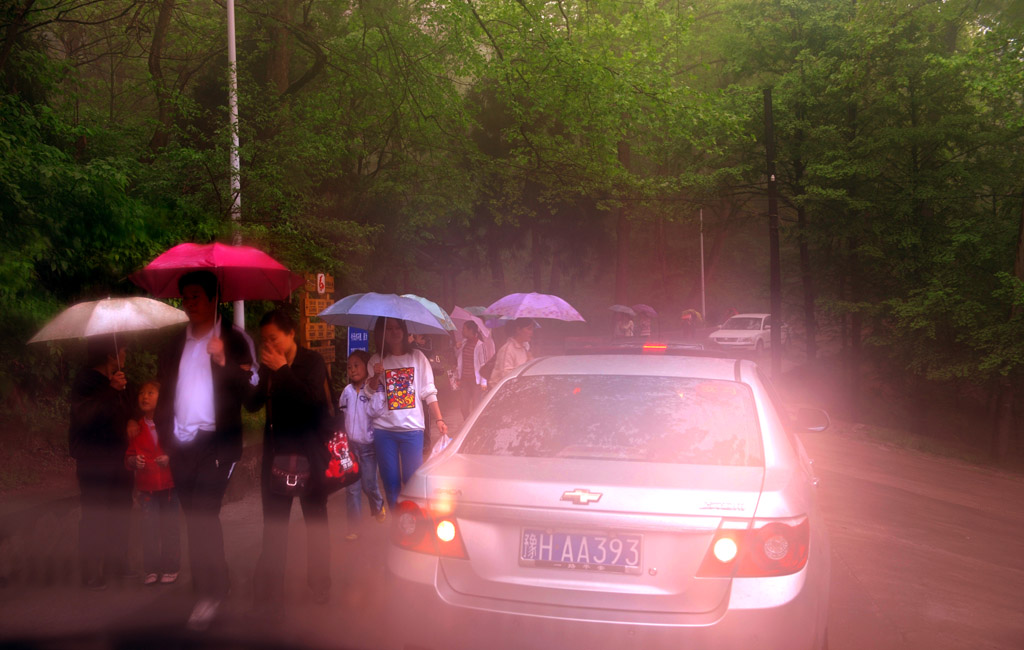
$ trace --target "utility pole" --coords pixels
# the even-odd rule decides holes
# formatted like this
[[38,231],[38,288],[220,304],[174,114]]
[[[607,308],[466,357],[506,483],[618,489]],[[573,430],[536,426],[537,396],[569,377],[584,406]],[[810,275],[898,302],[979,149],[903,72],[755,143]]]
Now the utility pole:
[[[241,245],[240,221],[241,217],[240,172],[238,117],[237,55],[236,48],[234,0],[226,0],[227,12],[228,61],[229,67],[229,90],[228,94],[229,108],[229,122],[231,134],[230,161],[230,184],[233,200],[231,210],[231,219],[233,226],[233,245]],[[244,301],[234,301],[234,324],[244,330],[245,326]]]
[[773,378],[777,378],[781,373],[782,358],[781,341],[782,328],[781,301],[781,281],[777,181],[775,166],[775,140],[771,90],[770,86],[764,90],[765,145],[766,149],[768,184],[768,215],[770,258],[770,306],[772,325],[770,334],[771,368]]

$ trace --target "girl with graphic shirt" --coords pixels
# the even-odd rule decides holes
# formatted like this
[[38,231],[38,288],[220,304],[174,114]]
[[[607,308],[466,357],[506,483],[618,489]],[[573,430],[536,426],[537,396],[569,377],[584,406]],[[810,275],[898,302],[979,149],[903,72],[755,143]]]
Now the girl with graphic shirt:
[[442,417],[438,403],[432,368],[424,354],[409,345],[407,326],[403,320],[379,318],[374,326],[374,339],[378,353],[371,357],[369,364],[371,374],[363,391],[371,398],[378,389],[383,388],[386,408],[382,414],[372,419],[374,447],[389,509],[394,508],[402,486],[423,462],[423,430],[427,417],[422,404],[426,402],[426,409],[442,435],[448,435],[448,429]]

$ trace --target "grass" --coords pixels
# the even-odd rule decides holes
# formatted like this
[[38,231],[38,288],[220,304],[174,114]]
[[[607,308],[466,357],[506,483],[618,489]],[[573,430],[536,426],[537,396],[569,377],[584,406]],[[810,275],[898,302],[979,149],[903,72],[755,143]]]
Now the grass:
[[988,453],[981,449],[953,441],[943,440],[912,433],[904,430],[868,424],[847,424],[846,430],[861,433],[873,441],[898,448],[938,457],[952,459],[978,466],[996,468],[1024,474],[1024,459],[1014,458],[1006,464],[997,464]]
[[[5,408],[0,418],[0,494],[7,494],[28,488],[40,487],[48,483],[65,483],[73,477],[76,463],[68,454],[68,418],[69,408],[65,399],[41,399],[31,408]],[[243,441],[246,446],[261,443],[264,424],[264,412],[250,413],[243,410]]]
[[60,478],[66,479],[74,473],[74,462],[68,454],[67,439],[67,404],[64,399],[40,399],[30,408],[8,408],[0,418],[0,456],[3,460],[0,472],[0,492],[5,494],[23,488],[42,484]]

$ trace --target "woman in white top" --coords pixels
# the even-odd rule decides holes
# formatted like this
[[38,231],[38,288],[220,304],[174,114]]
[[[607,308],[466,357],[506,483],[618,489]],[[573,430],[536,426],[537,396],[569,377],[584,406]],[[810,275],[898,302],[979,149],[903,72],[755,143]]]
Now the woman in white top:
[[425,355],[409,345],[407,325],[401,320],[379,318],[374,328],[374,340],[378,353],[371,357],[369,365],[371,374],[364,390],[371,394],[382,387],[385,392],[385,411],[372,419],[373,440],[388,507],[394,509],[402,486],[423,462],[423,431],[426,420],[422,402],[426,402],[429,415],[442,435],[448,435],[448,430],[440,412],[432,369]]

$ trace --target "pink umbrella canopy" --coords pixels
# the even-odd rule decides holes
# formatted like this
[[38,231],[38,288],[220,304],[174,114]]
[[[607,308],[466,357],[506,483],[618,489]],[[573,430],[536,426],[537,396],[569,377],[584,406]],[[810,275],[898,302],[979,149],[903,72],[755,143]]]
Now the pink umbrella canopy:
[[303,276],[292,272],[263,251],[247,246],[232,246],[219,243],[205,244],[184,243],[173,247],[162,254],[145,267],[130,276],[131,280],[158,298],[180,297],[177,282],[182,275],[195,270],[211,270],[217,277],[220,285],[219,301],[250,300],[286,300],[292,291],[304,284]]
[[557,296],[532,292],[534,293],[518,293],[510,294],[493,303],[486,309],[486,313],[511,319],[522,318],[546,318],[567,321],[582,321],[586,320],[569,303]]

